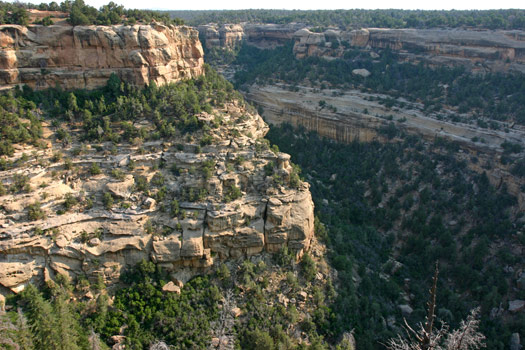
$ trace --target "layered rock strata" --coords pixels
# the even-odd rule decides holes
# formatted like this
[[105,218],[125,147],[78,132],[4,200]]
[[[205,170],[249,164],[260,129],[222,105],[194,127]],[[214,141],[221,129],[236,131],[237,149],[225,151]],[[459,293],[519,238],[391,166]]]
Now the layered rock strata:
[[[484,164],[491,164],[500,159],[503,153],[502,143],[507,142],[518,144],[525,150],[525,128],[519,125],[501,124],[501,130],[486,129],[470,124],[441,120],[420,111],[422,105],[412,104],[404,109],[400,108],[391,109],[379,103],[379,100],[388,97],[380,94],[372,94],[355,90],[344,91],[338,90],[326,90],[322,92],[310,87],[302,87],[297,91],[281,84],[263,86],[252,85],[246,95],[248,100],[263,108],[263,116],[269,123],[277,125],[285,123],[317,132],[320,136],[327,137],[340,142],[349,143],[355,141],[369,142],[374,141],[387,142],[392,136],[387,136],[388,128],[398,130],[424,138],[431,142],[439,137],[461,144],[463,156],[471,168],[480,173],[486,172],[495,187],[505,183],[510,193],[517,197],[519,210],[525,210],[525,194],[522,190],[522,180],[510,173],[508,167],[481,166]],[[469,162],[471,156],[481,159],[478,163]],[[322,100],[326,107],[319,107]],[[447,113],[445,109],[440,113]]]
[[203,51],[196,30],[185,26],[168,26],[158,24],[146,25],[82,26],[56,25],[47,26],[33,25],[27,27],[15,25],[0,25],[0,87],[5,88],[25,84],[35,89],[43,89],[59,85],[66,89],[91,89],[105,85],[111,74],[116,73],[122,80],[141,86],[153,81],[159,85],[183,79],[196,77],[203,74]]
[[[180,144],[181,140],[146,142],[141,147],[121,144],[110,152],[111,144],[85,148],[81,155],[74,155],[75,144],[60,151],[72,158],[72,166],[66,167],[65,162],[53,163],[49,161],[60,145],[43,151],[20,147],[14,157],[34,151],[35,158],[15,169],[0,172],[0,179],[7,189],[22,175],[27,177],[31,192],[13,193],[0,197],[0,292],[5,293],[21,291],[27,283],[53,278],[57,273],[69,275],[73,279],[82,275],[95,282],[101,276],[106,283],[116,282],[122,270],[144,259],[151,260],[173,272],[186,268],[192,274],[201,272],[215,262],[267,252],[274,252],[285,246],[299,256],[309,247],[314,228],[313,205],[308,185],[299,181],[292,187],[289,183],[292,170],[287,154],[271,152],[261,139],[269,129],[259,116],[235,104],[229,104],[224,109],[214,111],[214,115],[202,113],[198,119],[210,128],[212,143],[201,148],[192,142]],[[95,162],[103,171],[98,175],[91,175],[88,169]],[[31,217],[29,206],[36,203],[41,211],[37,217]],[[109,192],[115,203],[103,202]],[[76,198],[72,206],[66,207],[67,199]],[[146,128],[146,121],[135,121]],[[144,190],[144,183],[149,183],[149,190]],[[233,189],[239,189],[237,196],[232,194]],[[218,127],[215,117],[221,120]]]
[[304,27],[304,24],[297,23],[283,24],[261,24],[244,23],[240,24],[228,24],[218,25],[214,24],[202,25],[198,27],[201,38],[205,45],[209,49],[215,48],[228,49],[232,49],[239,45],[243,41],[250,45],[262,48],[271,48],[284,44],[288,41],[292,40],[295,32]]
[[463,66],[470,70],[482,72],[491,71],[505,71],[509,70],[525,72],[525,31],[517,30],[478,30],[456,29],[405,29],[367,28],[352,30],[342,30],[332,28],[319,33],[310,31],[307,25],[299,23],[282,24],[263,24],[244,23],[237,25],[228,24],[220,26],[213,24],[198,27],[199,31],[208,48],[218,47],[228,49],[233,47],[243,40],[248,44],[263,48],[271,48],[285,43],[290,40],[294,40],[294,53],[297,58],[315,56],[330,59],[342,57],[348,47],[361,48],[370,50],[388,48],[400,54],[402,59],[413,62],[423,61],[432,65],[439,66],[444,64],[452,66]]
[[297,58],[312,56],[331,58],[342,57],[347,46],[371,49],[381,49],[388,48],[399,53],[403,59],[410,61],[424,61],[437,66],[446,65],[463,66],[473,71],[501,71],[512,70],[525,72],[525,32],[518,30],[474,30],[452,29],[391,29],[373,28],[345,31],[329,29],[322,33],[314,33],[304,28],[294,33],[294,53]]
[[245,36],[244,30],[241,25],[231,24],[225,24],[219,27],[214,25],[202,25],[197,28],[200,36],[207,49],[216,48],[233,49],[239,45],[243,40]]

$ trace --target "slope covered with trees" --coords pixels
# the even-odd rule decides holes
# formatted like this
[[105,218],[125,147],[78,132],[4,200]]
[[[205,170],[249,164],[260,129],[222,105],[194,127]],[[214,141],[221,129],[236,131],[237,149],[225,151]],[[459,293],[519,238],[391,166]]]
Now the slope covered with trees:
[[492,310],[511,297],[523,297],[524,290],[514,294],[515,275],[503,270],[502,266],[522,266],[524,258],[510,253],[512,245],[524,243],[523,226],[515,220],[524,213],[515,212],[516,199],[507,193],[504,186],[498,189],[491,186],[485,175],[472,172],[461,159],[458,147],[440,138],[429,144],[416,137],[398,133],[401,142],[380,144],[376,142],[366,143],[339,144],[305,131],[298,131],[286,125],[272,128],[268,136],[271,141],[290,154],[302,168],[302,174],[312,185],[311,189],[319,218],[327,226],[322,235],[329,246],[331,264],[338,272],[337,297],[333,305],[333,312],[337,315],[330,329],[336,334],[353,327],[359,349],[382,348],[379,344],[399,330],[389,319],[394,315],[400,315],[398,306],[408,303],[412,305],[414,312],[406,316],[411,323],[424,318],[426,296],[435,260],[441,261],[441,275],[438,298],[438,316],[455,327],[471,308],[481,306],[482,317],[481,330],[487,337],[488,349],[504,349],[512,331],[519,333],[524,315],[518,315],[509,322],[491,316]]
[[271,23],[286,24],[294,22],[304,23],[311,26],[334,26],[342,29],[370,27],[379,28],[451,28],[470,27],[494,29],[525,29],[525,11],[517,9],[499,10],[465,10],[435,11],[390,9],[386,10],[363,10],[359,9],[343,10],[255,10],[221,10],[199,11],[167,11],[173,17],[179,17],[187,20],[189,24],[194,25],[213,23],[239,23],[243,22],[260,23]]

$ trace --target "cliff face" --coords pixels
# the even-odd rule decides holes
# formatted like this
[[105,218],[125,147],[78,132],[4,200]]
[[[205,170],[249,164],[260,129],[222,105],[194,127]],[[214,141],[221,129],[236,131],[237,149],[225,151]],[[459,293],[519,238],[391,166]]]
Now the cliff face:
[[382,49],[389,48],[400,53],[404,59],[415,62],[424,61],[437,66],[442,65],[463,66],[474,71],[498,71],[513,70],[525,72],[525,32],[521,31],[486,30],[478,31],[471,30],[423,29],[386,29],[371,28],[349,31],[328,30],[323,33],[313,33],[306,29],[299,30],[294,35],[294,52],[297,58],[312,56],[330,58],[341,57],[344,53],[344,45],[371,49],[378,48]]
[[232,49],[243,41],[250,45],[262,48],[272,48],[279,45],[283,45],[287,41],[292,39],[296,31],[304,27],[304,25],[299,23],[283,24],[285,25],[275,24],[258,24],[245,23],[241,24],[226,24],[219,26],[214,24],[202,25],[198,27],[199,32],[208,49],[215,48]]
[[[45,142],[54,146],[42,151],[31,146],[19,147],[12,159],[34,152],[35,157],[20,167],[0,173],[0,181],[8,187],[20,176],[27,176],[31,192],[0,195],[0,294],[21,291],[27,283],[50,279],[57,273],[66,274],[73,278],[83,275],[94,281],[100,276],[108,283],[115,282],[123,269],[145,259],[155,261],[171,272],[185,271],[186,276],[200,273],[215,262],[267,252],[275,252],[285,245],[299,256],[309,247],[314,231],[313,205],[308,184],[299,181],[295,186],[288,185],[292,171],[288,155],[271,151],[259,141],[269,129],[259,116],[232,102],[223,108],[199,115],[199,120],[209,126],[212,144],[201,147],[190,142],[182,145],[159,141],[146,142],[142,145],[118,144],[110,153],[111,144],[85,149],[80,156],[74,150],[80,148],[73,130],[73,143],[65,148],[51,137]],[[168,198],[178,198],[178,204],[159,198],[155,179],[162,179]],[[69,168],[61,161],[53,163],[50,159],[58,150],[73,161]],[[30,218],[28,206],[37,202],[44,216]],[[108,192],[121,204],[109,206],[102,201]],[[101,174],[91,175],[88,170],[94,162],[101,166]],[[67,198],[78,199],[71,208],[64,210]],[[136,124],[148,128],[147,122],[139,119]],[[240,190],[236,196],[229,194],[233,187]],[[150,183],[149,190],[143,190],[144,182]],[[217,126],[213,118],[219,118],[223,121]],[[47,126],[44,134],[53,135]],[[120,171],[122,176],[116,177],[111,174]],[[201,170],[207,166],[207,176]]]
[[[389,140],[383,131],[391,125],[409,134],[413,134],[431,141],[438,137],[446,138],[460,144],[465,152],[465,161],[474,170],[480,173],[486,172],[493,184],[498,187],[504,182],[508,187],[508,191],[517,197],[519,210],[525,210],[525,194],[521,189],[522,180],[508,171],[508,167],[492,167],[488,170],[479,165],[485,163],[492,163],[501,157],[503,151],[501,144],[506,141],[518,144],[525,148],[525,129],[517,125],[505,132],[499,130],[483,129],[473,125],[443,121],[431,117],[415,109],[408,108],[390,109],[376,101],[385,95],[365,93],[358,90],[341,91],[337,90],[319,92],[309,87],[300,87],[300,91],[291,91],[285,86],[278,84],[264,86],[252,85],[246,96],[248,100],[264,108],[264,119],[272,124],[288,123],[294,126],[316,131],[320,135],[340,142],[349,143],[355,141],[369,142],[374,141],[385,142]],[[335,111],[319,107],[319,101],[324,101],[326,105],[335,107]],[[480,158],[480,163],[470,163],[470,155]],[[484,140],[483,142],[472,140]]]
[[203,53],[197,31],[189,27],[166,26],[158,24],[153,25],[79,26],[74,27],[62,25],[24,27],[16,25],[0,25],[0,86],[4,88],[25,83],[36,90],[54,87],[57,83],[66,89],[90,89],[102,86],[106,83],[111,73],[116,73],[121,79],[137,85],[143,85],[152,81],[160,85],[172,81],[199,76],[203,73]]
[[233,24],[226,24],[219,27],[212,25],[202,25],[197,28],[202,39],[207,49],[216,48],[234,49],[237,45],[241,43],[245,36],[245,34],[242,26]]
[[342,57],[346,47],[351,46],[369,50],[389,48],[399,53],[404,60],[415,62],[423,61],[436,66],[446,65],[463,66],[472,71],[506,71],[511,70],[525,72],[525,31],[515,30],[473,30],[451,29],[393,29],[373,28],[345,31],[329,29],[321,33],[312,32],[302,23],[278,24],[258,24],[244,23],[239,25],[225,25],[219,26],[212,24],[199,27],[199,31],[208,48],[216,47],[230,49],[244,40],[248,44],[263,48],[270,48],[281,45],[290,40],[294,40],[294,53],[297,58],[315,56],[330,59]]

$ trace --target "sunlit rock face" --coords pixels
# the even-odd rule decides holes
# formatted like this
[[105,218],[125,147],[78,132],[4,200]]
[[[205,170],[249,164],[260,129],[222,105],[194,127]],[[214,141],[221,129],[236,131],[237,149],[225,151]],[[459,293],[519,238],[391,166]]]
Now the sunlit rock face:
[[46,26],[34,25],[26,27],[17,25],[0,25],[0,86],[4,88],[25,84],[35,89],[43,89],[59,85],[65,89],[92,89],[105,85],[111,74],[116,73],[121,79],[136,85],[141,86],[153,81],[159,85],[183,79],[196,77],[203,74],[203,51],[196,30],[190,27],[154,24],[150,25],[79,26],[57,25]]

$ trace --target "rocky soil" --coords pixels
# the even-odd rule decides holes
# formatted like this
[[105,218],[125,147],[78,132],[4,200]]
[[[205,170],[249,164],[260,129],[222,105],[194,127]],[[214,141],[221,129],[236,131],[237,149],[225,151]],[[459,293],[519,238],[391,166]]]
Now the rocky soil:
[[[211,114],[203,113],[197,117],[208,126],[213,140],[207,146],[199,142],[199,134],[181,136],[171,140],[130,144],[81,144],[79,140],[80,130],[70,130],[74,140],[70,145],[64,145],[55,140],[50,125],[46,130],[48,149],[40,150],[29,146],[19,147],[11,160],[19,160],[16,168],[0,172],[0,180],[9,193],[0,197],[0,293],[20,292],[27,283],[49,279],[58,273],[68,275],[72,278],[82,275],[94,281],[116,282],[122,270],[144,259],[151,259],[170,271],[187,277],[203,271],[218,261],[254,255],[265,251],[275,252],[285,245],[299,256],[308,248],[313,234],[313,204],[307,183],[290,181],[293,174],[288,155],[271,151],[263,140],[268,128],[258,114],[249,111],[239,103],[231,103]],[[136,120],[135,124],[148,127],[146,120]]]

